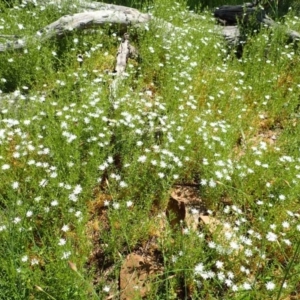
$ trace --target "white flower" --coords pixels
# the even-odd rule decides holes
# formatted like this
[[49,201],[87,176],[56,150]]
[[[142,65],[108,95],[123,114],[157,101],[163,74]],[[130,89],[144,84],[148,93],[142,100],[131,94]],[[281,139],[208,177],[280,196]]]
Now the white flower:
[[35,196],[34,201],[39,202],[40,202],[41,198],[40,196],[37,197],[36,198]]
[[184,228],[182,231],[182,233],[186,235],[189,234],[189,229],[188,228]]
[[46,179],[42,179],[39,184],[39,186],[44,187],[48,184],[48,180]]
[[131,207],[133,204],[133,202],[131,201],[127,201],[126,203],[127,207]]
[[34,265],[39,264],[39,260],[35,258],[34,257],[31,261],[31,265],[33,266]]
[[154,48],[150,46],[149,49],[150,52],[153,53],[155,52]]
[[201,274],[204,270],[204,265],[201,263],[200,263],[196,265],[194,269],[196,275],[199,274]]
[[76,210],[75,215],[77,218],[81,218],[82,212],[81,211],[77,211]]
[[222,179],[223,178],[223,174],[219,171],[216,171],[215,174],[218,179]]
[[19,158],[21,156],[19,152],[14,152],[13,155],[14,158]]
[[26,216],[27,217],[31,217],[33,214],[33,212],[31,211],[27,211]]
[[78,198],[77,195],[76,195],[72,193],[73,194],[70,194],[68,198],[70,198],[68,199],[74,202],[77,202]]
[[237,290],[238,292],[238,286],[237,285],[233,285],[232,287],[232,291],[236,292]]
[[291,246],[291,244],[292,244],[290,240],[286,239],[283,239],[283,241],[286,245]]
[[224,213],[228,214],[230,211],[230,206],[225,206],[224,211],[223,209]]
[[277,235],[276,234],[272,232],[268,232],[268,234],[266,236],[267,240],[271,242],[273,242],[277,241]]
[[146,161],[147,157],[144,155],[143,155],[138,158],[138,162],[144,163]]
[[59,175],[55,172],[52,172],[50,175],[51,178],[55,178]]
[[218,274],[217,272],[217,276],[220,281],[224,281],[225,279],[225,274],[223,272],[219,272]]
[[124,181],[120,181],[120,187],[123,188],[128,186],[128,184]]
[[106,164],[108,163],[105,163],[101,165],[97,168],[102,171],[106,169],[108,165]]
[[109,293],[110,289],[110,287],[108,286],[104,286],[103,289],[104,292]]
[[10,165],[9,164],[5,164],[3,165],[2,166],[2,170],[5,170],[10,169]]
[[163,168],[164,168],[168,165],[163,161],[160,162],[160,167]]
[[288,222],[286,221],[285,220],[282,224],[283,228],[289,228],[290,226]]
[[52,205],[50,206],[57,206],[58,205],[58,201],[57,200],[53,200],[50,204]]
[[62,225],[64,226],[60,229],[65,232],[69,231],[69,226],[67,225]]
[[246,283],[243,284],[243,288],[246,290],[251,290],[251,285],[250,284],[246,282]]
[[67,122],[63,121],[62,120],[61,127],[62,128],[66,128],[64,129],[68,128],[68,126]]
[[71,253],[70,251],[65,251],[67,252],[63,252],[63,254],[61,258],[61,259],[65,259],[70,258],[68,257],[72,254]]
[[216,243],[212,241],[211,241],[208,243],[208,247],[212,249],[216,248]]
[[107,162],[110,164],[114,162],[114,160],[112,156],[110,156],[107,158]]
[[159,178],[164,178],[165,177],[164,173],[160,172],[158,174]]
[[246,249],[245,252],[245,256],[247,257],[251,257],[253,255],[252,250],[248,249]]
[[279,199],[283,201],[287,198],[285,196],[281,194],[280,196],[279,194]]
[[20,222],[21,220],[21,218],[17,217],[15,219],[14,217],[13,223],[16,224]]
[[217,184],[216,183],[213,179],[210,179],[209,184],[210,187],[212,188],[216,187]]
[[226,286],[228,287],[232,286],[233,282],[231,281],[233,280],[227,279],[225,281]]
[[223,267],[224,263],[220,261],[216,261],[216,267],[219,269]]
[[19,187],[19,183],[17,182],[13,182],[12,184],[12,188],[15,189],[17,189]]
[[230,244],[230,247],[233,249],[239,249],[239,244],[234,241],[233,240]]
[[201,184],[203,186],[207,185],[207,180],[205,179],[201,179],[200,185]]
[[70,190],[71,189],[71,185],[67,184],[65,184],[64,187],[65,189]]
[[62,246],[66,244],[66,240],[62,238],[61,238],[58,243],[59,246]]
[[28,260],[28,256],[26,255],[22,257],[21,260],[23,262],[29,261]]
[[75,186],[73,193],[76,195],[80,194],[82,192],[82,188],[79,184]]
[[266,289],[272,291],[270,290],[274,290],[275,286],[275,284],[271,281],[270,281],[265,284],[266,288]]
[[114,203],[113,204],[113,208],[117,210],[118,208],[119,210],[120,204],[116,202]]

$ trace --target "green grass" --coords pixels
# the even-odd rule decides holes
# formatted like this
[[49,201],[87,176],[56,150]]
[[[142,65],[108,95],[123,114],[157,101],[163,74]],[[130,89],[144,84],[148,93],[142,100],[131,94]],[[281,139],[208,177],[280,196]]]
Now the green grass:
[[[118,30],[107,28],[92,32],[72,32],[61,39],[42,42],[30,38],[26,49],[1,53],[0,72],[0,209],[0,299],[104,299],[109,296],[117,298],[120,293],[118,284],[123,265],[130,252],[148,257],[151,267],[157,265],[158,269],[149,276],[151,288],[147,293],[147,299],[286,299],[299,294],[300,195],[300,143],[299,106],[300,88],[299,51],[297,45],[287,44],[281,28],[273,32],[266,29],[249,38],[242,58],[238,59],[228,50],[222,38],[209,31],[215,24],[209,11],[204,10],[199,18],[190,18],[186,2],[153,1],[150,12],[182,29],[165,36],[164,29],[154,22],[147,31],[131,29],[131,34],[139,37],[131,42],[139,49],[141,61],[128,60],[127,77],[123,81],[115,99],[110,99],[109,87],[113,79],[106,71],[112,71],[119,42]],[[22,5],[12,1],[0,4],[0,28],[3,35],[33,36],[37,30],[67,13],[68,7]],[[219,226],[214,227],[202,224],[195,230],[190,227],[187,219],[177,220],[178,210],[170,211],[170,191],[177,184],[195,186],[196,193]],[[292,9],[285,18],[286,26],[300,31],[300,20]],[[76,60],[79,53],[85,57],[82,69]],[[170,220],[165,217],[166,210]]]

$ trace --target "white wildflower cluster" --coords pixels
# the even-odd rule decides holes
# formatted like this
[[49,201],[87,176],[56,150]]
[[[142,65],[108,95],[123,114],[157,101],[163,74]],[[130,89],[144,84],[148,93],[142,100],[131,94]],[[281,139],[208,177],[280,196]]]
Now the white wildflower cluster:
[[[208,216],[212,222],[195,229],[187,221],[181,223],[181,239],[202,244],[198,249],[184,247],[191,244],[180,241],[183,249],[178,249],[177,236],[173,235],[171,244],[165,229],[166,248],[175,246],[176,250],[170,257],[171,263],[181,265],[192,254],[194,276],[199,290],[205,288],[204,281],[209,281],[210,293],[222,287],[223,298],[239,296],[241,291],[250,294],[258,288],[266,299],[280,288],[279,278],[283,277],[278,262],[278,255],[290,260],[300,231],[298,198],[300,182],[300,162],[296,140],[290,139],[288,147],[276,136],[296,132],[298,113],[296,106],[300,91],[297,69],[292,67],[297,59],[297,53],[291,45],[276,46],[276,60],[273,52],[261,55],[259,50],[234,60],[221,41],[215,38],[210,12],[198,14],[185,10],[179,2],[167,7],[159,0],[153,8],[149,7],[150,14],[164,13],[166,23],[154,22],[152,43],[147,36],[149,25],[145,25],[147,44],[143,49],[145,56],[142,63],[129,61],[113,98],[110,88],[115,79],[98,64],[91,68],[99,54],[106,60],[113,57],[105,45],[77,33],[68,41],[72,44],[67,59],[61,57],[60,49],[39,43],[18,53],[10,52],[4,56],[0,79],[1,92],[0,125],[0,189],[3,193],[1,203],[0,236],[4,243],[11,233],[20,234],[22,245],[19,259],[7,252],[8,260],[13,258],[16,271],[24,277],[47,263],[45,257],[70,261],[73,257],[79,260],[80,245],[75,238],[90,216],[86,215],[86,203],[97,202],[105,193],[110,194],[100,205],[108,217],[108,222],[127,213],[137,218],[130,227],[150,225],[148,209],[156,208],[153,202],[166,192],[175,183],[195,185],[197,192],[216,212],[208,211]],[[9,16],[0,15],[0,30],[7,32],[14,29],[22,35],[29,31],[36,32],[35,24],[45,22],[39,16],[63,10],[58,1],[23,0],[11,5]],[[18,83],[17,72],[9,72],[24,64],[27,56],[39,77],[29,81],[25,77]],[[272,35],[262,32],[251,43],[274,44]],[[113,283],[103,281],[99,290],[108,297],[115,293]],[[116,240],[126,238],[126,224],[122,224],[122,232],[108,232]],[[299,17],[291,16],[285,21],[291,27],[300,25]],[[24,16],[24,9],[36,22],[29,24]],[[55,70],[46,81],[40,73]],[[265,278],[256,275],[268,264]],[[44,65],[31,57],[39,52]],[[190,209],[192,216],[198,219],[199,209]],[[37,31],[36,38],[47,34],[47,29]],[[111,37],[114,42],[120,42],[120,37],[114,32]],[[19,46],[26,46],[23,38],[15,38]],[[96,247],[111,248],[106,240]],[[14,81],[19,88],[7,93]],[[34,77],[33,71],[28,67],[28,78]],[[289,115],[288,126],[282,119]],[[154,65],[146,63],[149,55]],[[252,73],[259,65],[259,74]],[[160,221],[165,230],[163,214]],[[91,200],[91,190],[96,198]],[[77,8],[75,3],[68,8]],[[144,71],[146,66],[151,72]]]

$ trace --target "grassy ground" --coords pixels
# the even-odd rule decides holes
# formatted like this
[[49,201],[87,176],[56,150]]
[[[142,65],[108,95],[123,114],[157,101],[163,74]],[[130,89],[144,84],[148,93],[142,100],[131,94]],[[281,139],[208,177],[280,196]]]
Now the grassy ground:
[[[127,76],[113,101],[109,97],[109,88],[113,78],[105,71],[113,69],[120,38],[118,29],[112,27],[92,32],[72,32],[59,40],[43,42],[29,39],[26,49],[1,53],[0,72],[1,107],[0,114],[0,299],[140,299],[143,295],[150,299],[299,299],[300,245],[300,190],[299,117],[300,75],[298,46],[287,43],[282,30],[270,31],[264,28],[257,35],[249,37],[241,60],[228,50],[221,37],[215,35],[211,30],[215,24],[209,12],[202,12],[200,18],[192,18],[184,3],[162,0],[153,2],[151,13],[179,27],[181,31],[165,35],[159,23],[152,23],[146,31],[132,29],[133,43],[139,49],[141,61],[128,61]],[[70,7],[20,5],[0,2],[0,34],[30,35],[69,11]],[[300,20],[291,10],[285,20],[287,27],[300,31]],[[85,56],[81,69],[77,59],[79,52]]]

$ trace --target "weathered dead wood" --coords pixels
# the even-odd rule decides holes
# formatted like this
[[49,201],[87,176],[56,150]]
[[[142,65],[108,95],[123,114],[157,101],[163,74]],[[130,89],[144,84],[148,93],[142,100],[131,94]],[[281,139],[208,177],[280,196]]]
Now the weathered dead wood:
[[[0,36],[7,41],[4,43],[0,43],[0,52],[19,49],[26,47],[29,39],[38,40],[46,40],[57,36],[61,36],[73,30],[80,30],[92,27],[100,27],[106,24],[121,24],[125,26],[132,25],[138,26],[147,24],[151,21],[155,23],[159,27],[164,28],[164,37],[168,37],[169,32],[180,32],[180,29],[165,21],[156,18],[148,14],[142,13],[138,10],[133,8],[117,5],[98,2],[78,0],[77,1],[59,0],[27,0],[26,2],[36,5],[40,4],[47,5],[57,5],[57,6],[70,4],[71,9],[76,9],[79,13],[64,16],[42,29],[38,31],[34,37],[26,37],[22,38],[14,36]],[[258,24],[267,26],[271,28],[278,28],[278,24],[266,15],[265,11],[257,5],[259,1],[255,1],[255,3],[247,3],[243,5],[231,6],[223,6],[215,10],[215,16],[224,26],[214,31],[217,34],[223,35],[229,44],[235,46],[239,44],[241,40],[241,31],[237,24],[245,24],[255,16],[254,21]],[[291,40],[296,41],[300,39],[300,33],[292,30],[285,30],[287,35]]]
[[136,9],[125,6],[105,3],[86,0],[50,0],[52,1],[46,0],[26,0],[27,3],[30,3],[37,6],[38,5],[42,5],[46,6],[50,5],[61,6],[68,5],[74,9],[78,12],[83,12],[99,10],[108,10],[121,11],[129,13],[141,13]]
[[43,31],[46,32],[45,38],[50,38],[54,36],[59,36],[69,31],[80,29],[84,29],[89,28],[93,26],[101,26],[104,24],[110,24],[108,23],[127,25],[132,25],[138,23],[144,23],[150,21],[150,15],[141,13],[139,11],[133,10],[115,10],[101,10],[78,13],[77,14],[64,16],[47,26]]
[[121,41],[121,43],[118,49],[117,55],[116,58],[116,64],[115,69],[113,74],[115,77],[110,86],[110,97],[112,102],[115,97],[116,97],[116,94],[121,81],[124,78],[126,66],[127,64],[128,58],[135,58],[135,60],[138,56],[138,53],[134,46],[130,45],[129,34],[125,33]]
[[141,27],[146,26],[151,20],[159,29],[159,27],[163,28],[163,33],[167,38],[170,32],[177,32],[181,31],[179,28],[166,21],[154,17],[147,13],[143,13],[136,9],[120,5],[108,4],[100,2],[96,2],[87,0],[50,0],[26,0],[25,2],[34,5],[50,5],[61,6],[66,5],[70,7],[70,10],[76,10],[76,14],[63,16],[54,22],[39,30],[35,35],[30,37],[2,36],[2,39],[7,40],[3,43],[0,43],[0,53],[5,51],[21,49],[26,47],[29,39],[38,41],[42,41],[67,34],[69,32],[75,30],[80,30],[95,27],[100,27],[106,24],[118,24],[123,26],[123,30],[127,31],[127,26]]
[[269,17],[267,16],[266,15],[264,19],[263,17],[262,23],[267,26],[273,28],[281,28],[285,29],[285,32],[288,37],[293,41],[299,41],[300,39],[300,33],[296,31],[288,29],[283,28],[283,26],[277,23]]
[[292,41],[296,41],[300,40],[300,33],[295,31],[286,29],[283,25],[278,24],[268,16],[263,8],[256,6],[256,3],[245,3],[244,5],[240,5],[232,6],[228,5],[222,6],[214,11],[214,15],[217,20],[222,24],[222,33],[225,39],[230,46],[236,46],[241,44],[243,37],[240,30],[252,25],[253,29],[258,29],[262,26],[266,26],[273,30],[275,29],[282,28],[285,32],[288,38]]
[[238,27],[239,26],[226,26],[222,28],[222,33],[225,39],[228,43],[229,44],[235,46],[239,44],[240,40],[240,31]]
[[222,6],[214,11],[214,17],[219,20],[226,26],[227,25],[236,25],[239,23],[245,24],[246,23],[256,21],[260,23],[265,16],[266,14],[264,10],[259,7],[256,7],[254,4],[250,3],[246,3],[243,5],[228,5]]
[[117,53],[116,65],[115,70],[117,76],[122,75],[122,74],[125,70],[128,58],[136,58],[137,56],[137,52],[135,48],[135,47],[132,46],[129,41],[129,34],[127,33],[125,33],[123,37]]
[[[42,29],[38,31],[36,35],[33,39],[47,40],[48,39],[61,36],[71,31],[84,29],[97,26],[102,26],[105,24],[121,24],[125,26],[131,25],[148,23],[152,17],[148,14],[145,14],[135,9],[127,7],[114,5],[105,5],[103,10],[88,11],[64,16]],[[0,44],[0,52],[24,48],[27,44],[28,38],[19,38],[19,39]],[[94,2],[89,4],[97,5]]]

